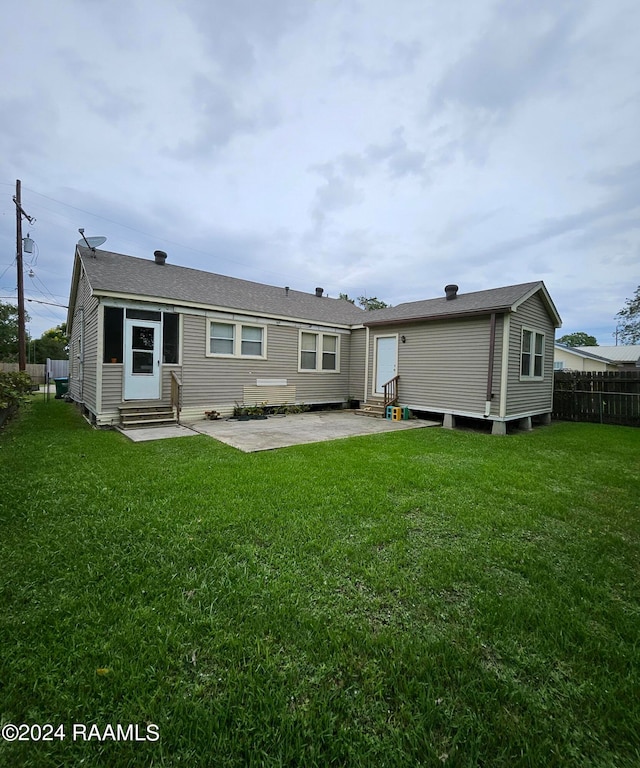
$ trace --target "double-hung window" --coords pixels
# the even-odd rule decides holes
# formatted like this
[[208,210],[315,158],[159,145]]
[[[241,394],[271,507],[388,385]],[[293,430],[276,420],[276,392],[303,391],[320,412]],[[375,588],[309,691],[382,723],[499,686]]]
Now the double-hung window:
[[227,355],[231,356],[234,354],[235,342],[235,324],[220,323],[212,322],[210,326],[210,345],[209,352],[213,355]]
[[339,335],[333,334],[301,331],[300,335],[299,348],[299,367],[301,372],[308,371],[339,372]]
[[530,329],[523,328],[522,332],[521,351],[521,361],[520,374],[521,378],[534,379],[542,379],[544,374],[544,334]]
[[209,321],[208,356],[261,358],[266,358],[265,327],[238,323]]

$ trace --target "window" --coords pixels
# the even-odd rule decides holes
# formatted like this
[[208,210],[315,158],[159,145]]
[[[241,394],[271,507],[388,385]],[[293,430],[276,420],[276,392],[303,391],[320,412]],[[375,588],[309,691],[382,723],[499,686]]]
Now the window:
[[231,323],[210,321],[208,355],[213,356],[219,356],[265,358],[265,328],[261,326],[246,325],[238,323]]
[[322,365],[322,369],[334,371],[337,369],[337,336],[331,336],[323,335],[322,340],[323,344]]
[[317,334],[305,333],[301,333],[301,342],[300,367],[304,370],[316,370],[316,364]]
[[172,313],[163,313],[163,362],[167,364],[177,364],[179,361],[179,315]]
[[263,328],[254,326],[242,326],[241,335],[241,356],[262,356],[263,336]]
[[128,319],[147,320],[147,321],[160,322],[161,320],[161,313],[158,311],[154,311],[135,309],[126,309],[126,316]]
[[301,332],[299,345],[300,349],[299,367],[301,371],[314,371],[339,372],[339,336],[332,334]]
[[210,353],[216,355],[233,355],[235,342],[235,325],[220,323],[211,323],[210,338]]
[[544,334],[527,329],[522,329],[522,335],[521,358],[521,368],[520,370],[521,378],[543,378],[544,368]]
[[104,306],[103,333],[103,363],[123,363],[123,319],[124,313],[122,308]]

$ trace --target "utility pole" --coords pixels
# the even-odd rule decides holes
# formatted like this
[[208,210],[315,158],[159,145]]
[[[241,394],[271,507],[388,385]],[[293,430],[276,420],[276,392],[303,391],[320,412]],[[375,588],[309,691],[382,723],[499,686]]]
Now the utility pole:
[[18,353],[19,371],[26,371],[26,333],[24,289],[23,260],[22,219],[23,215],[32,224],[35,220],[24,211],[21,204],[21,180],[16,180],[16,193],[13,200],[16,205],[16,252],[17,274],[18,310]]

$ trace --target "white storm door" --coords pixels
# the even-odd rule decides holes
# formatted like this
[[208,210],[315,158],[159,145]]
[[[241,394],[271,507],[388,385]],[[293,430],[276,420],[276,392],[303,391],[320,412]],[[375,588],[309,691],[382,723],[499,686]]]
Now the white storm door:
[[397,336],[390,336],[388,337],[376,337],[375,343],[376,359],[376,364],[375,393],[383,394],[383,385],[396,376],[397,370]]
[[143,320],[125,319],[125,349],[124,400],[147,399],[158,399],[160,395],[160,348],[161,326],[159,322]]

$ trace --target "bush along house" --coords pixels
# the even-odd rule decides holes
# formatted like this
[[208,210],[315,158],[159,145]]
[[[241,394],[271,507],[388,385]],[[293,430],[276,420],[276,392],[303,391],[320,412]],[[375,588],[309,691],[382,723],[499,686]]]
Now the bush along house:
[[307,293],[173,265],[160,250],[149,260],[77,245],[72,278],[68,318],[70,342],[69,396],[95,426],[150,424],[170,420],[197,421],[212,409],[227,417],[237,405],[348,405],[356,399],[365,413],[382,413],[388,404],[400,404],[416,412],[442,415],[444,426],[454,426],[456,415],[491,421],[494,434],[505,434],[507,421],[519,421],[526,429],[536,417],[548,424],[552,408],[554,337],[561,320],[542,281],[464,294],[455,286],[447,286],[445,296],[367,312],[342,299],[328,299],[321,287]]

